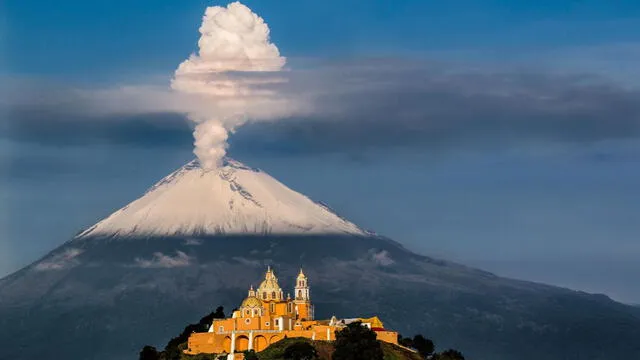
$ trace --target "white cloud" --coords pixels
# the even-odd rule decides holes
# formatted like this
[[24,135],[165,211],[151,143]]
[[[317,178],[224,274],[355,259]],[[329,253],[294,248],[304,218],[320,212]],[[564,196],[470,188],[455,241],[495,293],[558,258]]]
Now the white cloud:
[[181,251],[177,251],[175,256],[166,255],[160,252],[155,252],[150,260],[136,258],[135,261],[136,266],[143,268],[169,268],[182,267],[189,266],[193,258]]
[[184,245],[191,246],[197,246],[201,245],[203,241],[199,239],[192,238],[188,238],[184,240]]
[[395,263],[395,262],[391,257],[389,253],[385,250],[382,250],[382,251],[375,253],[372,254],[372,260],[378,264],[382,266],[389,266]]
[[242,257],[233,257],[232,259],[246,266],[253,267],[261,267],[264,265],[259,260],[255,260],[249,259]]
[[55,270],[59,270],[67,268],[78,265],[80,261],[76,258],[84,251],[76,248],[70,248],[60,253],[54,254],[35,265],[35,270],[40,271]]

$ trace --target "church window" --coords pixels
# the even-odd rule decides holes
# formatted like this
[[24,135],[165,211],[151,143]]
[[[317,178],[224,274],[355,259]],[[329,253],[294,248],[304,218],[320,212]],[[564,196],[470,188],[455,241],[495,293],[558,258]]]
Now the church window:
[[272,299],[275,299],[276,297],[276,292],[274,292],[276,291],[272,292]]
[[251,319],[250,318],[246,318],[245,321],[246,324],[250,324],[251,323]]
[[[265,326],[270,326],[270,322],[265,322]],[[276,321],[277,321],[277,320],[276,319]]]
[[298,290],[298,298],[302,298],[302,291],[300,290]]
[[275,319],[275,326],[279,326],[279,320],[277,319]]
[[223,332],[224,331],[224,327],[222,326],[219,327],[219,332]]
[[275,303],[271,303],[271,312],[274,313],[275,311]]
[[263,299],[267,299],[267,293],[265,292],[263,292]]
[[250,315],[250,311],[248,308],[246,311],[246,315]]
[[292,312],[292,303],[288,303],[288,312]]

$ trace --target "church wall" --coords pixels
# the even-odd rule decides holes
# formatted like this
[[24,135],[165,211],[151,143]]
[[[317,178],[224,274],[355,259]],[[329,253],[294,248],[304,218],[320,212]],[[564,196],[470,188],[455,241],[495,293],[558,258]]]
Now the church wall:
[[187,353],[191,354],[206,353],[221,353],[225,351],[224,347],[225,341],[226,336],[221,334],[207,333],[195,333],[190,336],[188,340]]
[[259,322],[260,320],[260,329],[265,330],[270,330],[274,329],[273,324],[274,326],[274,319],[270,316],[262,316],[264,317],[260,317]]
[[331,326],[323,325],[318,325],[313,327],[313,330],[315,335],[315,339],[318,340],[327,340],[331,341],[335,340],[335,334],[336,328]]
[[300,304],[296,304],[298,311],[298,315],[300,319],[312,320],[311,319],[310,308],[308,303],[298,303]]
[[235,319],[236,321],[236,330],[245,330],[243,331],[252,330],[260,330],[261,328],[261,318],[259,317],[251,318],[253,317],[250,317],[246,318],[239,318]]
[[214,320],[212,326],[213,324],[213,331],[216,332],[224,332],[231,331],[234,329],[235,319],[231,318],[227,319]]
[[313,336],[313,331],[309,330],[288,330],[290,331],[285,331],[284,334],[287,338],[291,338],[302,337],[311,339]]
[[398,343],[397,336],[398,338],[398,333],[393,331],[376,331],[377,338],[378,340],[397,345]]

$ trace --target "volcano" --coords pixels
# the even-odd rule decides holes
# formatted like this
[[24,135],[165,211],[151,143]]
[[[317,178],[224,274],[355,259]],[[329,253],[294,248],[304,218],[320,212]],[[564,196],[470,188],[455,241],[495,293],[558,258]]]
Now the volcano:
[[326,207],[288,188],[267,174],[257,169],[253,169],[231,159],[225,159],[222,167],[204,172],[196,159],[158,182],[141,197],[80,234],[79,239],[95,235],[120,237],[153,236],[246,234],[341,234],[364,235],[363,231],[353,224],[339,217]]
[[[90,227],[34,263],[0,280],[0,359],[133,359],[145,344],[160,346],[185,327],[222,304],[229,311],[241,302],[249,285],[271,265],[282,279],[294,278],[301,264],[306,269],[318,318],[379,315],[388,327],[407,335],[421,333],[434,340],[440,349],[452,347],[462,350],[468,359],[491,360],[640,358],[640,315],[635,308],[612,301],[609,297],[505,278],[480,270],[414,253],[394,241],[359,228],[324,205],[295,192],[263,172],[228,158],[220,169],[204,170],[194,160],[152,186],[143,196]],[[293,284],[282,283],[283,288],[293,288]]]

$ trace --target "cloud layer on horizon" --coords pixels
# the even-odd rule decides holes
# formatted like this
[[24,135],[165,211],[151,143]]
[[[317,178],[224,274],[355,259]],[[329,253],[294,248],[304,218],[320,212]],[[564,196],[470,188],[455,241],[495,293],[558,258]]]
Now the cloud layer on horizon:
[[[536,70],[510,69],[500,70],[385,59],[328,64],[287,72],[287,82],[276,84],[278,92],[293,99],[303,99],[309,106],[284,120],[250,125],[231,138],[232,151],[247,148],[278,151],[311,152],[336,152],[366,148],[383,148],[391,146],[422,146],[431,147],[507,145],[529,142],[584,142],[636,138],[640,135],[640,90],[591,74],[560,74]],[[198,104],[188,103],[162,86],[127,86],[96,90],[22,85],[19,91],[9,91],[0,106],[5,112],[0,124],[4,136],[16,140],[42,143],[75,144],[98,141],[147,146],[178,146],[187,141],[190,130],[184,121],[184,113]]]

